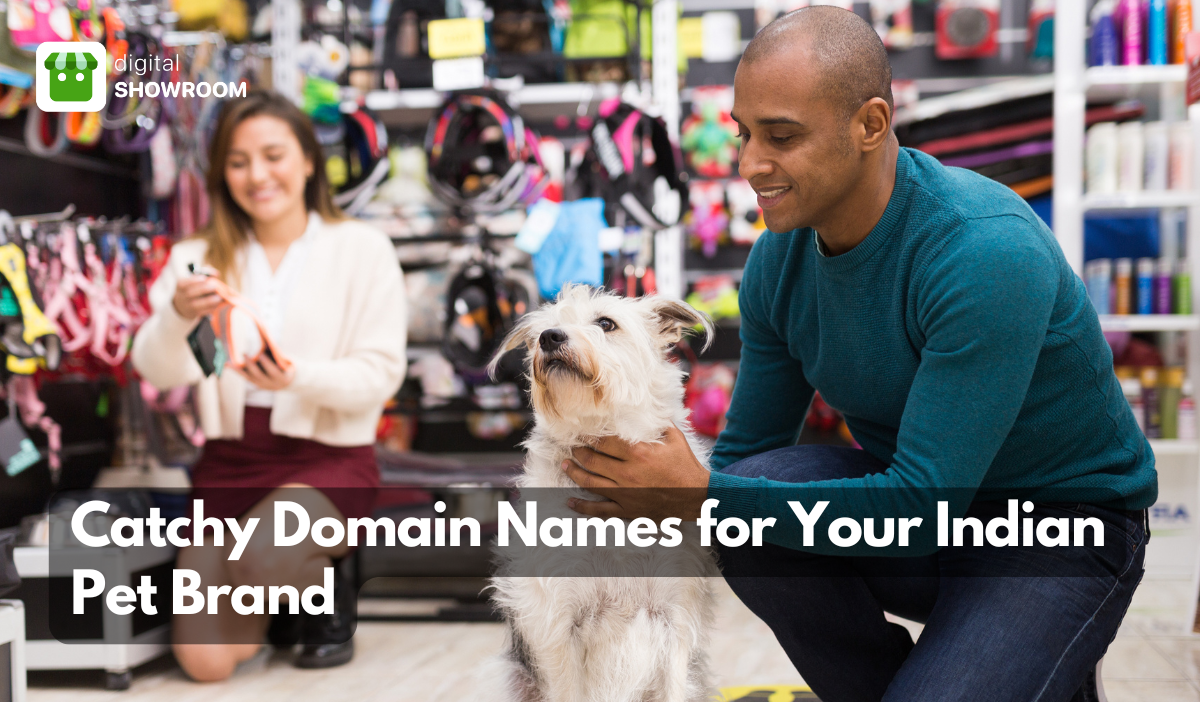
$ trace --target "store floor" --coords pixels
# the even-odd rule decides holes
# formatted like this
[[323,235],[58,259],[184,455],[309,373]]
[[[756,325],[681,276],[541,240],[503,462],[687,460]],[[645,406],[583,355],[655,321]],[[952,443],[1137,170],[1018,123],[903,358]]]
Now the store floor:
[[[286,654],[265,652],[243,665],[229,682],[201,685],[188,682],[169,656],[136,670],[133,687],[124,693],[100,690],[101,677],[91,672],[34,672],[30,677],[29,702],[143,702],[171,700],[175,702],[265,702],[277,700],[354,700],[358,702],[455,702],[477,698],[477,691],[488,687],[485,663],[501,649],[503,625],[472,623],[392,623],[364,622],[359,625],[356,641],[358,654],[350,665],[323,671],[303,671],[291,667]],[[1143,582],[1124,624],[1106,658],[1102,673],[1110,702],[1200,702],[1200,637],[1185,636],[1180,623],[1187,613],[1186,601],[1189,582]],[[720,582],[717,587],[719,605],[717,627],[709,652],[718,685],[724,686],[803,684],[768,629]],[[916,636],[921,626],[906,622]]]

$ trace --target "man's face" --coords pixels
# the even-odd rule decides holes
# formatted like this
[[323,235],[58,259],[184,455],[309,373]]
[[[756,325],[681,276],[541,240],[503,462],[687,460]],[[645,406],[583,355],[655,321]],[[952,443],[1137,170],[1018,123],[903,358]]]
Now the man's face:
[[786,232],[801,227],[818,227],[829,218],[859,177],[860,154],[851,135],[852,125],[828,98],[822,95],[818,75],[802,46],[784,49],[738,68],[735,80],[735,100],[733,115],[738,124],[741,137],[739,173],[756,190],[767,228],[776,232]]

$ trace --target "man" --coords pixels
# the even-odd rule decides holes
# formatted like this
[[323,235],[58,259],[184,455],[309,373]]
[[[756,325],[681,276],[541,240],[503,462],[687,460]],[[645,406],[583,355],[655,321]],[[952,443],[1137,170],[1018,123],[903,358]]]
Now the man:
[[[891,129],[890,65],[874,29],[854,14],[828,6],[793,11],[769,25],[749,44],[736,74],[734,115],[743,139],[738,171],[756,189],[769,229],[751,251],[740,292],[742,357],[727,424],[714,449],[711,475],[695,460],[677,431],[658,444],[627,445],[613,438],[577,452],[564,468],[576,482],[614,501],[573,503],[575,510],[594,516],[698,518],[704,497],[719,499],[714,517],[783,516],[774,495],[800,484],[838,496],[859,518],[892,513],[906,500],[923,502],[936,490],[959,489],[976,500],[950,516],[996,514],[997,500],[1031,500],[1029,517],[1097,516],[1106,526],[1107,545],[1076,561],[1024,551],[1002,559],[984,549],[945,549],[894,559],[862,559],[805,549],[797,520],[779,520],[761,548],[721,550],[723,573],[740,598],[768,623],[806,681],[825,702],[883,700],[1094,700],[1094,669],[1114,635],[1144,569],[1145,511],[1158,493],[1153,454],[1120,390],[1096,313],[1049,230],[1017,195],[998,183],[900,147]],[[863,451],[794,445],[814,389],[843,413]],[[882,616],[885,610],[926,624],[918,643]],[[692,490],[622,491],[626,487],[678,487]]]

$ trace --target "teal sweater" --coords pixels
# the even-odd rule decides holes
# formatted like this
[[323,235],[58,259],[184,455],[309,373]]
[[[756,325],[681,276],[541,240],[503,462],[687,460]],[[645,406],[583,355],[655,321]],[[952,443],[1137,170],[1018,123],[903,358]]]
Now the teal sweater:
[[[922,152],[899,150],[895,188],[883,216],[864,241],[844,255],[826,257],[819,252],[812,229],[763,234],[749,255],[740,292],[742,356],[727,423],[715,446],[708,497],[720,500],[713,517],[777,517],[777,524],[764,532],[765,541],[800,548],[801,525],[784,502],[798,497],[789,484],[722,474],[720,470],[746,457],[795,444],[815,387],[844,416],[854,437],[865,450],[888,465],[887,471],[862,478],[805,483],[805,508],[818,498],[831,500],[829,515],[864,517],[932,515],[935,490],[952,487],[969,498],[951,505],[951,517],[960,516],[972,498],[1086,502],[1138,510],[1154,503],[1158,488],[1154,457],[1113,374],[1113,358],[1083,284],[1066,261],[1050,230],[1011,189],[966,170],[946,167]],[[809,550],[846,554],[818,546]]]

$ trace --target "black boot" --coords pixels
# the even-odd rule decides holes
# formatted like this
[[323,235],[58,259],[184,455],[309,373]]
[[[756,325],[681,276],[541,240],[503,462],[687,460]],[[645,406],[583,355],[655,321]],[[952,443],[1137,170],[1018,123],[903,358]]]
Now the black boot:
[[304,613],[292,614],[282,607],[281,612],[277,614],[271,615],[267,636],[268,642],[274,647],[280,649],[291,649],[301,639],[301,624]]
[[339,666],[349,662],[354,655],[353,636],[356,625],[357,590],[353,573],[353,559],[346,557],[334,563],[334,613],[318,615],[305,614],[302,625],[301,642],[304,647],[293,663],[299,668],[326,668]]

